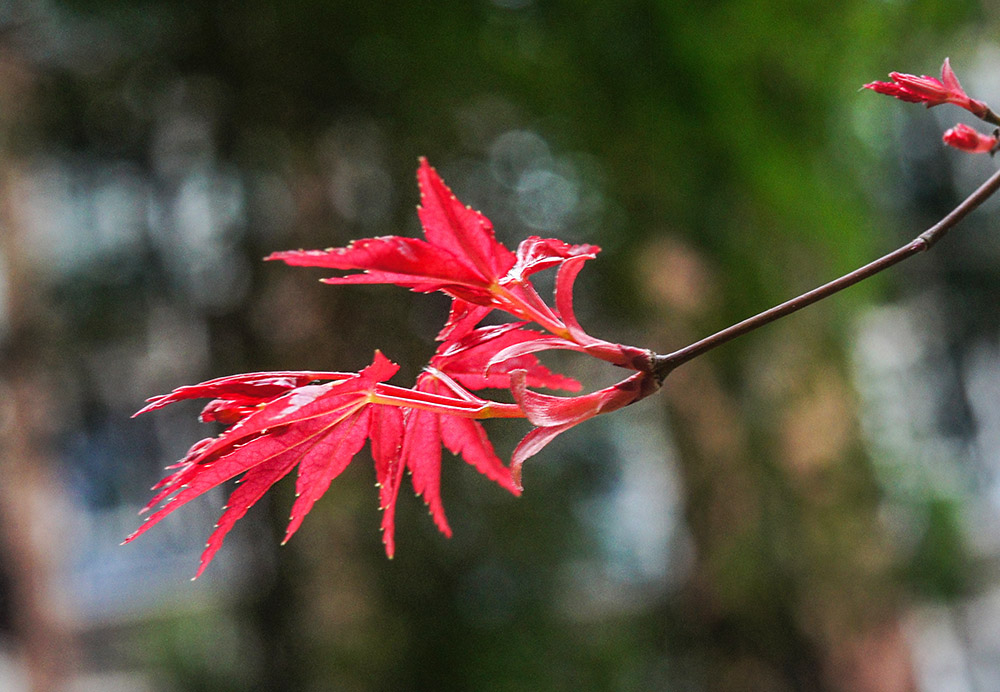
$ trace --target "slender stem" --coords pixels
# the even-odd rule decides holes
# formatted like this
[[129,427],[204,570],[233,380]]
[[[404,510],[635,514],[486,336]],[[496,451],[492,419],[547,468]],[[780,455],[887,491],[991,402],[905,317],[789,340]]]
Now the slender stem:
[[389,385],[384,383],[377,383],[367,403],[398,406],[406,408],[422,410],[475,419],[500,418],[522,418],[526,416],[517,404],[499,402],[483,399],[472,400],[455,398],[447,396]]
[[661,380],[675,368],[684,363],[736,338],[806,307],[876,274],[918,253],[929,249],[970,212],[979,206],[1000,188],[1000,171],[997,171],[974,192],[938,222],[905,245],[882,257],[841,277],[669,354],[654,356],[653,372]]

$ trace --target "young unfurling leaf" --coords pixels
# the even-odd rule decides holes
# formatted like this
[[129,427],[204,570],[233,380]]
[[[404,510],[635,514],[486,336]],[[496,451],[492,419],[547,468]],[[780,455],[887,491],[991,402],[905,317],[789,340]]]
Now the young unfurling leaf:
[[967,110],[978,117],[986,119],[990,112],[988,107],[984,102],[970,98],[962,87],[950,65],[950,61],[946,58],[942,66],[942,75],[940,79],[926,75],[920,76],[897,72],[890,73],[891,82],[879,81],[868,83],[864,87],[882,94],[888,95],[907,102],[924,103],[928,108],[947,103],[951,103]]

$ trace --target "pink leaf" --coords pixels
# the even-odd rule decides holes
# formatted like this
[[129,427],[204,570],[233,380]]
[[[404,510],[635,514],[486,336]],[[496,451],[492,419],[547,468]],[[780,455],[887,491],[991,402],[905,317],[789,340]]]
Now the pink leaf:
[[961,123],[946,131],[943,136],[943,140],[947,145],[968,153],[994,153],[998,146],[998,137],[980,133],[970,126]]
[[523,489],[522,482],[522,468],[525,460],[535,455],[557,436],[574,426],[575,422],[551,427],[537,428],[529,432],[520,442],[512,455],[511,466],[512,479],[518,489]]
[[[499,365],[516,361],[526,355],[548,350],[563,350],[586,351],[584,347],[576,343],[557,336],[542,335],[540,338],[514,343],[496,352],[487,364],[487,368],[491,372]],[[518,369],[512,366],[511,370]],[[533,383],[532,386],[540,386]]]
[[347,270],[362,270],[362,274],[324,279],[328,284],[367,284],[390,283],[425,292],[447,289],[454,286],[481,287],[485,282],[477,272],[459,258],[423,240],[394,236],[385,236],[354,241],[348,247],[321,251],[276,252],[266,259],[281,260],[293,266],[313,266]]
[[907,102],[924,103],[928,108],[946,103],[950,103],[966,109],[978,117],[986,118],[989,113],[989,107],[983,102],[969,97],[961,86],[950,65],[950,61],[946,58],[942,66],[942,75],[941,80],[927,75],[920,76],[897,72],[890,72],[891,82],[873,82],[863,85],[863,87]]
[[421,158],[417,176],[421,194],[421,205],[418,210],[425,236],[430,243],[447,251],[466,262],[477,270],[480,277],[489,283],[499,280],[516,262],[515,254],[496,241],[491,222],[482,214],[462,204],[440,178],[435,169],[429,165],[426,159]]
[[259,501],[269,489],[291,471],[299,461],[294,449],[248,470],[228,499],[226,506],[206,544],[195,578],[200,576],[223,544],[224,539],[236,522],[244,516],[252,505]]
[[415,410],[407,414],[402,456],[405,464],[412,474],[411,479],[415,492],[423,498],[438,529],[449,538],[453,533],[446,519],[440,492],[441,454],[441,435],[438,415],[427,411]]
[[450,310],[449,316],[445,325],[436,337],[437,341],[449,341],[461,339],[474,329],[481,320],[495,308],[491,306],[478,305],[454,297]]
[[650,372],[639,372],[612,386],[586,395],[574,397],[557,397],[527,390],[525,373],[519,371],[511,374],[512,393],[531,423],[539,427],[528,433],[515,450],[512,458],[511,469],[515,481],[520,488],[521,468],[525,460],[538,452],[558,435],[576,425],[597,415],[617,410],[649,395],[658,389],[659,384]]
[[579,324],[576,318],[573,306],[573,288],[576,278],[589,257],[583,256],[567,260],[560,266],[557,276],[555,291],[556,306],[560,316],[575,341],[583,346],[597,340],[588,335]]
[[326,430],[323,436],[303,456],[299,465],[299,474],[296,485],[296,498],[291,511],[290,520],[282,543],[286,543],[297,530],[317,499],[327,491],[331,482],[345,469],[364,444],[369,432],[371,413],[370,407],[366,407]]
[[598,414],[616,410],[647,396],[659,387],[651,373],[639,372],[612,386],[584,395],[573,397],[559,397],[540,393],[527,389],[525,373],[518,371],[511,374],[513,395],[532,424],[544,427],[560,425],[573,422],[578,423],[588,419]]
[[440,426],[442,441],[452,454],[460,456],[481,473],[514,494],[520,495],[519,489],[512,479],[510,470],[497,456],[482,425],[474,420],[456,417],[440,416]]
[[520,243],[516,253],[517,262],[509,273],[509,277],[521,280],[532,274],[560,264],[569,258],[583,256],[589,259],[594,258],[600,251],[600,247],[593,245],[571,245],[557,239],[545,239],[535,236],[531,236]]
[[589,256],[582,255],[569,259],[561,265],[557,275],[555,293],[557,309],[568,330],[573,341],[581,345],[587,353],[620,366],[648,372],[652,366],[652,351],[606,341],[591,336],[583,330],[576,318],[573,305],[573,288],[576,278]]
[[241,374],[214,379],[195,385],[182,386],[165,395],[149,398],[147,405],[134,414],[133,417],[152,411],[182,400],[203,398],[222,399],[233,402],[256,403],[274,398],[294,388],[319,380],[338,380],[356,376],[351,373],[329,372],[270,372]]
[[474,390],[488,387],[497,388],[510,388],[509,372],[519,369],[527,370],[529,385],[577,392],[580,388],[580,384],[571,378],[554,373],[540,363],[531,353],[552,348],[560,348],[552,342],[566,343],[566,348],[580,349],[574,344],[540,332],[524,329],[524,322],[479,328],[457,341],[443,344],[431,360],[431,365],[451,376],[464,386]]
[[958,94],[965,96],[965,91],[961,86],[953,70],[950,65],[950,59],[945,57],[942,67],[942,83],[946,90]]
[[388,558],[393,558],[395,548],[394,533],[395,508],[403,473],[403,466],[401,461],[403,428],[404,423],[402,409],[394,406],[375,406],[373,412],[369,435],[371,442],[371,451],[375,466],[377,483],[379,488],[379,506],[383,513],[382,522],[383,540]]

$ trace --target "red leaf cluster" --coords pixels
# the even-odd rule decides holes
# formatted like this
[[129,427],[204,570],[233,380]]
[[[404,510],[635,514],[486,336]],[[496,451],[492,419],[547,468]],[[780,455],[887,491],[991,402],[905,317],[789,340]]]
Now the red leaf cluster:
[[[395,507],[404,472],[409,470],[415,491],[423,497],[439,530],[451,535],[439,489],[443,447],[513,494],[520,494],[520,466],[561,432],[598,414],[615,410],[651,394],[658,386],[650,351],[594,338],[584,331],[574,315],[572,291],[579,270],[600,251],[594,245],[571,245],[560,240],[529,237],[513,253],[497,241],[489,219],[461,203],[424,159],[418,171],[424,239],[389,236],[357,240],[340,249],[277,252],[267,259],[350,272],[323,280],[331,284],[389,283],[420,292],[442,291],[453,299],[448,321],[438,335],[438,347],[412,389],[387,384],[399,368],[377,351],[371,365],[357,373],[329,372],[281,372],[235,375],[180,388],[149,400],[141,414],[184,399],[209,398],[200,418],[229,426],[221,435],[198,442],[158,485],[144,512],[159,506],[125,542],[135,539],[180,506],[237,476],[241,476],[204,550],[197,575],[201,575],[237,520],[276,482],[297,468],[296,495],[284,541],[293,535],[313,505],[368,441],[378,483],[386,554],[393,556]],[[555,397],[534,392],[528,386],[579,391],[579,382],[544,367],[534,354],[547,349],[572,349],[638,372],[614,386],[578,397]],[[524,417],[537,427],[516,447],[510,467],[498,458],[479,419]],[[556,270],[554,307],[543,301],[529,278],[550,267]],[[483,399],[472,392],[486,388],[511,390],[516,404]],[[488,313],[501,309],[518,321],[496,326],[477,326]]]
[[[920,76],[892,71],[889,75],[892,81],[876,81],[863,85],[863,87],[910,103],[924,103],[928,108],[948,103],[961,107],[981,119],[1000,126],[1000,120],[985,102],[970,98],[964,90],[946,58],[943,64],[940,79],[926,75]],[[944,133],[943,140],[945,144],[969,153],[995,153],[998,142],[997,135],[990,136],[981,134],[968,125],[960,124]]]
[[961,123],[943,133],[943,140],[948,146],[970,153],[995,153],[1000,143],[996,134],[992,135],[983,135],[970,126]]

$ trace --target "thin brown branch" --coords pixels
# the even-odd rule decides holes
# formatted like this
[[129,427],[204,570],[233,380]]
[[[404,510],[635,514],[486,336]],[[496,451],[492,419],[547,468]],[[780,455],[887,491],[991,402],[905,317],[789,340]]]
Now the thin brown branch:
[[983,184],[937,223],[903,246],[888,254],[843,276],[671,353],[654,357],[654,372],[660,380],[680,365],[736,338],[800,310],[870,277],[918,253],[928,250],[969,213],[978,207],[1000,188],[1000,171],[997,171]]

